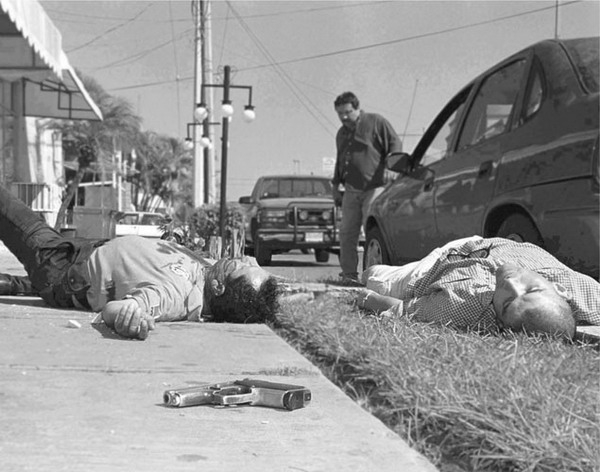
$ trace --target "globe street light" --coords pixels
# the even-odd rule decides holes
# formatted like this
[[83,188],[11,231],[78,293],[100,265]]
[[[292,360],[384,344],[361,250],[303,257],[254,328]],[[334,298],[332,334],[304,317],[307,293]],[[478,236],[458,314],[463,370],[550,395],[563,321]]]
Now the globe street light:
[[[222,112],[223,116],[222,123],[222,140],[221,163],[220,207],[220,235],[222,243],[222,257],[225,253],[226,192],[228,146],[229,142],[228,134],[229,130],[229,123],[234,111],[230,97],[230,89],[245,89],[249,91],[248,103],[245,107],[243,115],[244,121],[249,122],[253,121],[255,117],[254,107],[252,104],[252,86],[235,85],[231,84],[230,78],[231,68],[227,64],[224,68],[224,77],[223,84],[201,84],[202,89],[208,87],[223,88]],[[194,113],[199,122],[202,123],[208,115],[206,107],[200,102]],[[206,110],[206,116],[203,114]],[[204,119],[200,119],[203,115]]]

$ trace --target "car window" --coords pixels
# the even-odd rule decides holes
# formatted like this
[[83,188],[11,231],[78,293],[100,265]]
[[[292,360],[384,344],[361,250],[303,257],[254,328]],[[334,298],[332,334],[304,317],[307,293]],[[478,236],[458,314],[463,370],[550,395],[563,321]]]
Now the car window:
[[125,214],[118,222],[119,224],[128,225],[133,225],[137,224],[138,219],[138,215],[136,214]]
[[436,118],[413,152],[414,164],[419,164],[419,166],[428,166],[443,159],[449,155],[451,151],[451,147],[455,139],[454,137],[467,100],[471,90],[471,86],[463,90],[448,103]]
[[141,224],[146,225],[160,225],[163,218],[162,215],[150,215],[146,214],[148,215],[142,215]]
[[544,83],[542,79],[540,67],[534,67],[530,81],[530,85],[527,92],[524,103],[524,106],[520,122],[523,123],[527,121],[537,113],[541,106],[544,93]]
[[262,193],[259,197],[260,199],[273,198],[291,198],[306,197],[327,196],[331,196],[331,185],[326,179],[296,179],[290,178],[288,179],[278,179],[266,180],[263,185]]
[[457,121],[460,117],[465,104],[466,96],[465,98],[445,122],[425,152],[423,157],[420,162],[421,165],[426,166],[430,165],[444,158],[449,154],[452,141],[457,125]]
[[461,136],[459,140],[459,149],[473,145],[503,133],[508,129],[510,117],[517,98],[526,64],[526,60],[519,60],[508,65],[497,71],[485,79],[480,88],[467,115]]

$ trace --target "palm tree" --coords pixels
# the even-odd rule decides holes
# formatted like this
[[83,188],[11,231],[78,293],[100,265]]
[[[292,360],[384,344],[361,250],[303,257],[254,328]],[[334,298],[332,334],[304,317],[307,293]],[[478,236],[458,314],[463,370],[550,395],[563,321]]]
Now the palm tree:
[[58,214],[55,226],[56,230],[63,225],[66,211],[71,202],[85,171],[101,172],[111,167],[114,154],[117,149],[132,148],[136,142],[140,133],[141,119],[133,110],[133,106],[126,99],[108,94],[97,81],[90,77],[86,77],[78,71],[84,85],[91,97],[101,110],[104,119],[100,121],[65,121],[57,123],[57,128],[62,131],[64,139],[65,160],[78,161],[77,172],[74,178],[69,183]]
[[189,177],[192,160],[191,152],[186,149],[182,140],[163,135],[150,131],[146,131],[139,134],[136,146],[136,172],[133,179],[134,187],[134,201],[138,202],[141,209],[148,210],[153,197],[157,196],[174,208],[186,203],[186,195],[192,195],[189,191],[190,183]]

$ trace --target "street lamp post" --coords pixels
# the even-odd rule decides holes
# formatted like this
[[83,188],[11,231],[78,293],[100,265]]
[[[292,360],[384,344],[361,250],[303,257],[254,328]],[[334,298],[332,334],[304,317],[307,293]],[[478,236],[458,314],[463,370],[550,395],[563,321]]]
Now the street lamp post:
[[[220,199],[220,235],[222,243],[222,257],[225,251],[226,215],[227,210],[226,201],[227,165],[229,141],[229,122],[234,112],[233,108],[231,104],[230,93],[231,89],[246,89],[249,93],[248,103],[245,107],[243,117],[246,122],[251,122],[255,119],[254,107],[252,104],[252,86],[238,85],[233,85],[230,78],[231,68],[227,64],[224,68],[224,75],[223,84],[202,84],[202,88],[208,87],[219,88],[223,88],[222,112],[223,116],[222,121],[222,139],[221,162]],[[198,104],[195,113],[196,120],[200,123],[203,123],[208,115],[208,110],[203,102]]]

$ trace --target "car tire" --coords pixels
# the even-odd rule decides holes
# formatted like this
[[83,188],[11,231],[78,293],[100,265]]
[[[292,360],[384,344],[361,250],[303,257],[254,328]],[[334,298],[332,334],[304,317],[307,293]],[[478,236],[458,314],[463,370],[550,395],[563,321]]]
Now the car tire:
[[162,240],[173,241],[180,245],[183,245],[183,240],[182,236],[176,233],[164,232],[166,233],[163,233],[160,239]]
[[381,264],[390,264],[390,260],[381,231],[378,227],[374,227],[367,232],[365,246],[364,245],[363,264],[363,270],[365,270],[372,265]]
[[531,219],[525,215],[518,212],[507,217],[501,224],[497,232],[496,236],[512,240],[518,242],[528,242],[543,247],[544,243],[540,233]]
[[314,253],[316,262],[323,263],[325,263],[329,261],[329,259],[330,255],[328,251],[324,249],[315,249]]
[[254,251],[255,257],[257,261],[260,266],[270,266],[272,259],[272,252],[270,249],[266,248],[262,245],[258,239],[255,239],[255,244]]

